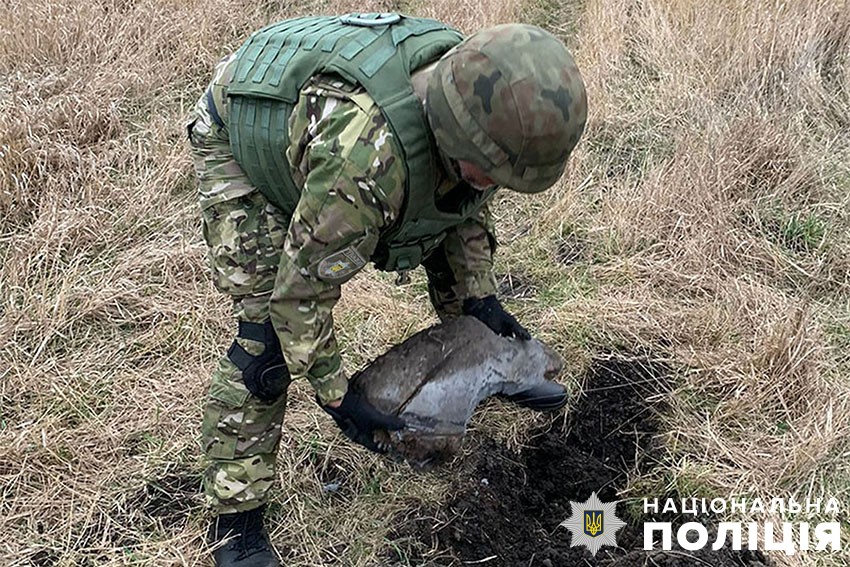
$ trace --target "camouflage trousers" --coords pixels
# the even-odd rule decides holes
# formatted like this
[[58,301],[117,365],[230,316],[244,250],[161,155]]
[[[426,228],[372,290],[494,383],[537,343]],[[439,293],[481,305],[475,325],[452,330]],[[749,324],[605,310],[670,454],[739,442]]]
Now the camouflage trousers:
[[[209,247],[208,260],[216,287],[233,298],[233,312],[238,321],[261,323],[269,319],[269,302],[289,221],[288,217],[267,202],[265,198],[249,181],[231,153],[226,129],[219,127],[211,117],[206,98],[202,96],[191,113],[187,125],[199,187],[199,197],[204,237]],[[225,353],[213,372],[203,418],[202,441],[207,463],[204,480],[206,502],[219,513],[230,513],[252,509],[264,503],[275,478],[275,464],[286,403],[286,393],[273,402],[266,402],[253,395],[245,385],[241,372]],[[265,347],[262,342],[236,337],[236,341],[252,356],[261,354]],[[220,78],[221,63],[213,83]]]

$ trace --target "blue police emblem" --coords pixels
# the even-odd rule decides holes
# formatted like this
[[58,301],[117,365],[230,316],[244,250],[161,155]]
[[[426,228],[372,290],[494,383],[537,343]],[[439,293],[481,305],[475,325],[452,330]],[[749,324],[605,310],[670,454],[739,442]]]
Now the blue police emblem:
[[569,528],[571,535],[571,547],[578,546],[586,546],[594,557],[603,546],[617,547],[616,536],[617,531],[627,525],[616,516],[616,502],[606,503],[600,500],[594,491],[586,502],[570,502],[572,515],[559,525]]
[[584,528],[583,530],[585,534],[591,537],[596,537],[603,534],[603,510],[584,510]]

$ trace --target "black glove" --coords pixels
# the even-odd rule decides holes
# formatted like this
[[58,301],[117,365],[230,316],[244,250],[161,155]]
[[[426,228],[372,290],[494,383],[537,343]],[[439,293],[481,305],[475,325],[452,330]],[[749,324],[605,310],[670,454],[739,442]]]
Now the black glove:
[[361,395],[349,389],[343,398],[340,406],[335,408],[325,405],[320,405],[334,420],[343,433],[353,441],[377,453],[385,453],[386,450],[378,446],[374,439],[375,430],[399,430],[405,426],[405,422],[400,418],[382,413],[375,408]]
[[462,308],[463,313],[474,317],[481,321],[497,334],[507,337],[515,337],[522,340],[529,340],[531,337],[529,333],[513,316],[506,312],[494,294],[483,298],[468,298],[464,300]]

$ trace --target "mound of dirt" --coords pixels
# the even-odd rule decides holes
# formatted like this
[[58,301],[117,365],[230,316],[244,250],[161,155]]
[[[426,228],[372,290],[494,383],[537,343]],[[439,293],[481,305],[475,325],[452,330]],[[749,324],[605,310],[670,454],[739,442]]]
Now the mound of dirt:
[[[388,537],[392,540],[386,562],[398,565],[460,565],[570,567],[582,565],[682,567],[695,565],[760,567],[771,563],[759,552],[708,549],[691,553],[681,549],[644,551],[642,522],[627,525],[616,534],[619,548],[603,547],[594,558],[584,546],[570,547],[570,532],[559,524],[571,515],[570,501],[584,501],[595,491],[603,502],[615,501],[629,474],[644,474],[653,467],[655,416],[669,386],[669,370],[645,359],[608,358],[594,363],[588,373],[586,393],[570,415],[570,426],[566,434],[559,427],[537,431],[521,453],[515,453],[489,439],[482,439],[473,459],[463,465],[452,490],[453,498],[442,507],[415,506],[398,518],[399,528]],[[617,517],[628,521],[624,503],[617,506]]]

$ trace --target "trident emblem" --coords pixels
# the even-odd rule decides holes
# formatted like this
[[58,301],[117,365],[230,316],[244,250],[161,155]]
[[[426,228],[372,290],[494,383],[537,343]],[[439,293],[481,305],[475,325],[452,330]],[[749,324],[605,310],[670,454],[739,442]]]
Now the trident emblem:
[[603,532],[603,511],[599,510],[586,510],[584,513],[584,533],[592,537],[596,537]]

